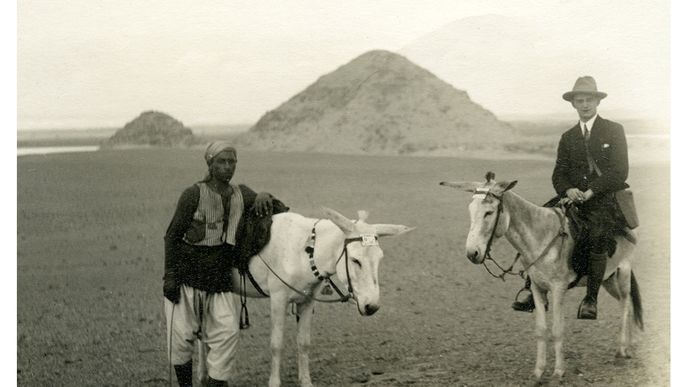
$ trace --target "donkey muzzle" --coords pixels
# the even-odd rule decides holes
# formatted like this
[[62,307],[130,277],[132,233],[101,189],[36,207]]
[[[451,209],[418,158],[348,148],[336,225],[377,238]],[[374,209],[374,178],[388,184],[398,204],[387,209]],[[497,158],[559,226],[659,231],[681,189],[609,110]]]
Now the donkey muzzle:
[[469,260],[473,263],[476,264],[480,264],[482,263],[484,259],[481,255],[479,250],[467,249],[466,251],[466,255]]
[[379,305],[375,304],[366,304],[364,307],[364,313],[366,316],[370,316],[377,312],[378,309],[380,308]]

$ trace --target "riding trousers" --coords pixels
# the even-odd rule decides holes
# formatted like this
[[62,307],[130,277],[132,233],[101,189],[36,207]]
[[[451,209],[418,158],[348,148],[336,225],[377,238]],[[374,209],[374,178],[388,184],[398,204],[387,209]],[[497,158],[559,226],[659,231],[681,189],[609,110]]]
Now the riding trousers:
[[621,222],[613,195],[609,194],[594,195],[590,200],[578,206],[580,215],[586,226],[586,236],[592,252],[600,254],[604,253],[611,255],[615,248],[615,244],[614,235]]
[[238,348],[239,330],[239,316],[235,295],[229,292],[217,293],[210,293],[182,284],[179,304],[174,304],[165,298],[164,302],[167,325],[167,342],[170,360],[173,365],[183,365],[192,359],[195,339],[200,339],[207,349],[207,363],[208,375],[213,379],[225,381],[229,380],[235,361],[235,356]]

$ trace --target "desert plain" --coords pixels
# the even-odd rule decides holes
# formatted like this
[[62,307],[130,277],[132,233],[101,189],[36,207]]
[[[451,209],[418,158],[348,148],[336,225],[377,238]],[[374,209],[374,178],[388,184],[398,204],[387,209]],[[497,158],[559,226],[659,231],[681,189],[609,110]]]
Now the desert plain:
[[[531,384],[535,355],[533,314],[514,312],[509,306],[523,281],[512,277],[502,283],[465,259],[464,244],[469,223],[467,207],[471,195],[438,186],[441,180],[481,180],[487,170],[495,171],[498,180],[519,180],[514,191],[538,204],[553,196],[550,180],[552,160],[495,158],[486,153],[469,158],[341,155],[240,151],[235,181],[276,195],[296,212],[314,218],[321,216],[319,206],[331,207],[354,219],[359,208],[370,211],[370,222],[406,224],[417,228],[412,233],[380,241],[386,255],[380,267],[381,309],[371,317],[360,317],[352,304],[316,304],[311,355],[311,372],[314,383],[321,386],[515,386]],[[163,237],[181,191],[203,177],[205,170],[201,149],[164,149],[147,148],[83,153],[22,156],[18,158],[17,227],[17,381],[20,386],[167,386],[169,378],[162,307]],[[613,357],[620,327],[620,305],[602,291],[598,321],[575,320],[576,309],[585,291],[581,288],[570,290],[565,301],[566,329],[565,351],[567,364],[566,386],[660,386],[669,384],[670,250],[669,164],[666,160],[640,156],[632,166],[628,182],[634,191],[641,224],[634,268],[640,287],[645,315],[645,331],[637,335],[630,360]],[[248,301],[252,327],[242,331],[236,369],[230,385],[244,386],[267,385],[269,370],[269,301],[254,299]],[[282,373],[284,386],[297,385],[294,317],[289,317]],[[503,263],[509,263],[516,252],[504,240],[497,241],[493,255]],[[546,376],[553,371],[553,353],[550,349]]]

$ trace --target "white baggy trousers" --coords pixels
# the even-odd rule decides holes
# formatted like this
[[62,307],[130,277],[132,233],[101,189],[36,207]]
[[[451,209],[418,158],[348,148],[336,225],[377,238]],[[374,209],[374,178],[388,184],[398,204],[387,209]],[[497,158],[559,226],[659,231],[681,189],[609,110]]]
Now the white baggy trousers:
[[220,293],[210,293],[187,286],[182,284],[179,304],[174,304],[165,298],[164,301],[167,324],[167,335],[168,355],[173,365],[183,365],[192,359],[194,344],[196,339],[201,339],[208,349],[207,358],[208,375],[215,380],[228,381],[234,365],[235,355],[238,347],[239,317],[235,295],[230,292]]

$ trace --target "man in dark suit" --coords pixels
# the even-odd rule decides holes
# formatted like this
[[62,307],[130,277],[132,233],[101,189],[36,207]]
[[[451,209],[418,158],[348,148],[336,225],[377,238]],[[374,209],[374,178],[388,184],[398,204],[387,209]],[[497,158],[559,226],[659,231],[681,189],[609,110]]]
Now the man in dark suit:
[[[556,162],[552,176],[552,183],[559,197],[565,201],[573,203],[578,207],[580,216],[585,224],[585,239],[590,250],[587,265],[588,282],[587,293],[578,310],[578,319],[597,319],[597,295],[604,276],[607,260],[614,248],[613,232],[618,222],[617,208],[613,192],[627,188],[628,164],[627,143],[622,125],[600,117],[597,112],[600,101],[608,95],[597,90],[595,80],[588,75],[577,79],[572,90],[563,94],[563,99],[570,102],[579,115],[579,122],[563,134],[559,143]],[[530,294],[524,302],[515,302],[512,306],[515,310],[532,311],[534,303]]]

